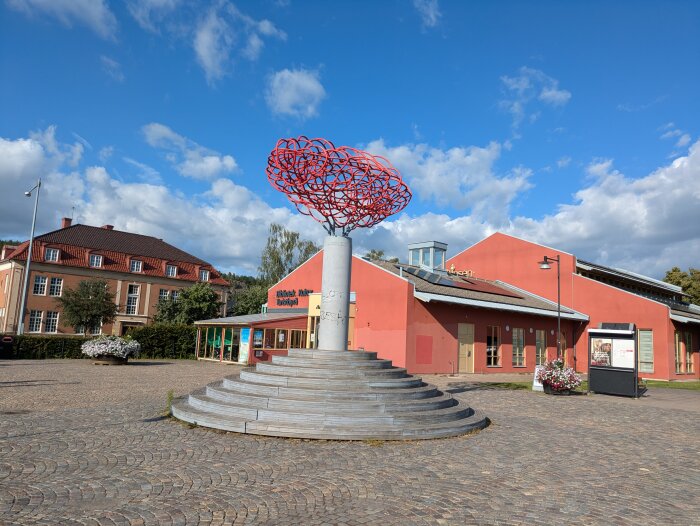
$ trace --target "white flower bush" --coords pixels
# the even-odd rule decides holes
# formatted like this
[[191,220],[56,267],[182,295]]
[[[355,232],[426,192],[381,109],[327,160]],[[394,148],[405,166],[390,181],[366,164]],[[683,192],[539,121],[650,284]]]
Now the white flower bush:
[[90,340],[82,344],[81,349],[82,353],[90,357],[94,358],[102,356],[113,356],[122,358],[137,357],[141,347],[137,341],[123,338],[116,336],[100,336],[100,337]]
[[580,386],[582,382],[582,377],[571,368],[564,367],[564,362],[561,358],[545,363],[544,367],[538,370],[536,379],[544,385],[549,385],[552,390],[557,391],[561,391],[574,389]]

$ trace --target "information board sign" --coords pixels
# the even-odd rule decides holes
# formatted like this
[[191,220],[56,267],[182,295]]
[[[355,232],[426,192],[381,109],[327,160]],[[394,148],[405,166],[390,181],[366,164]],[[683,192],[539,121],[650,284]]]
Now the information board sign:
[[623,339],[615,338],[612,342],[612,366],[614,367],[635,369],[635,358],[634,339]]

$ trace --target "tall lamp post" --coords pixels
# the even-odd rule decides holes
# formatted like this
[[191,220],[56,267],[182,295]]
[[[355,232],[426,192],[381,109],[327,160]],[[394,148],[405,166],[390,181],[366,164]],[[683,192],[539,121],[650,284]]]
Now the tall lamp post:
[[26,307],[30,270],[32,251],[39,197],[41,185],[41,178],[39,178],[37,184],[25,193],[25,197],[31,197],[33,191],[36,190],[32,224],[29,243],[27,259],[24,278],[19,316],[20,317],[17,334],[20,335],[24,333],[24,312]]
[[557,359],[561,358],[561,304],[560,289],[561,291],[560,282],[560,256],[558,255],[555,257],[544,256],[542,261],[538,262],[540,269],[545,270],[551,269],[550,263],[556,262],[557,266]]

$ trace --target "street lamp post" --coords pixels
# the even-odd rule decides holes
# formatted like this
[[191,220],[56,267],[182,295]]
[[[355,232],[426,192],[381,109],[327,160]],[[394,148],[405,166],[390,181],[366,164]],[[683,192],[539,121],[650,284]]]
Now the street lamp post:
[[36,219],[41,185],[41,178],[39,178],[36,185],[24,194],[27,197],[31,197],[33,191],[36,190],[32,224],[29,243],[27,259],[24,278],[19,316],[19,321],[17,333],[19,335],[23,334],[24,330],[24,312],[26,307],[26,303],[28,291],[30,268]]
[[561,289],[560,284],[560,256],[558,255],[555,257],[544,256],[543,260],[539,262],[540,269],[547,270],[551,269],[550,263],[556,262],[557,266],[557,359],[561,358],[561,300],[560,293]]

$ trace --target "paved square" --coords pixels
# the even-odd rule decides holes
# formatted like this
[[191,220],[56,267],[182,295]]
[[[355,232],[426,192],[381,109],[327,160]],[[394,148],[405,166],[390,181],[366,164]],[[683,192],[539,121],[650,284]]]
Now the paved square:
[[89,360],[50,360],[46,361],[0,361],[0,524],[84,524],[88,525],[207,524],[379,524],[383,525],[440,524],[700,524],[700,393],[654,389],[641,401],[600,395],[557,397],[525,391],[487,389],[473,377],[426,376],[425,380],[453,390],[471,406],[485,410],[493,425],[474,435],[449,439],[408,442],[342,442],[281,439],[226,433],[186,425],[162,417],[169,389],[180,395],[239,370],[235,367],[192,361],[137,361],[125,367],[93,366]]

